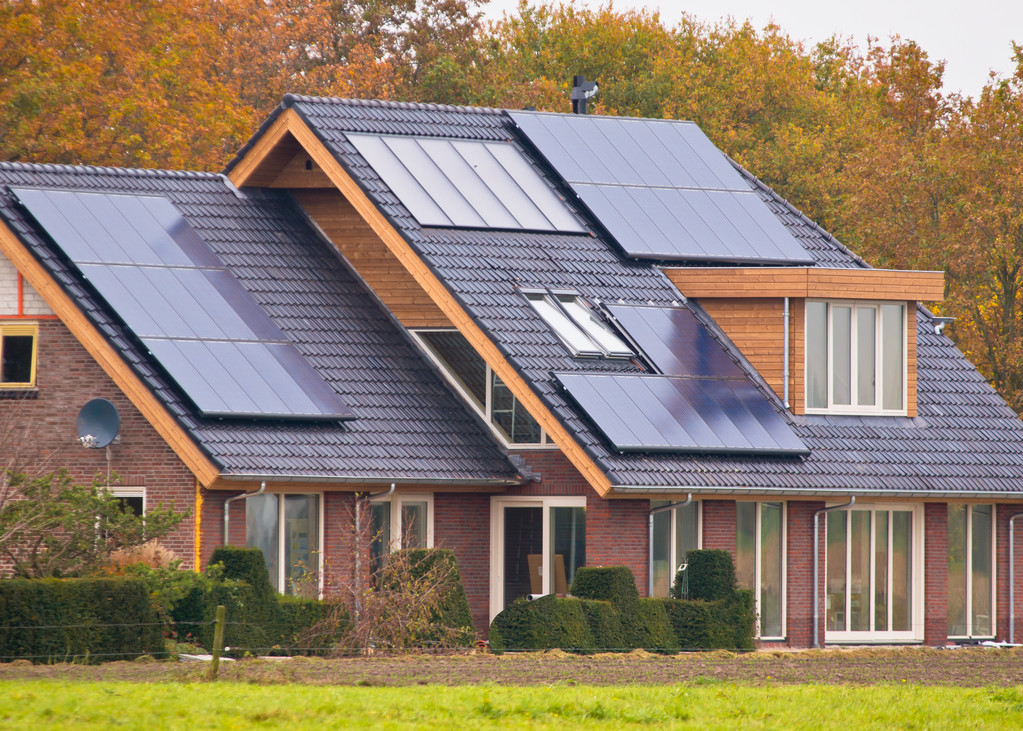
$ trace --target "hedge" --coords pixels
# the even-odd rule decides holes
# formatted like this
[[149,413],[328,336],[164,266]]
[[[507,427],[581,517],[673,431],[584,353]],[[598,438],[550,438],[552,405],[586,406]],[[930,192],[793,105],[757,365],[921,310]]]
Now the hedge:
[[646,638],[639,628],[640,600],[633,573],[627,566],[612,566],[608,567],[580,567],[577,571],[571,587],[571,595],[583,599],[610,601],[618,611],[627,647],[638,647],[640,638]]
[[160,655],[164,653],[163,625],[154,610],[145,582],[133,578],[115,577],[111,578],[48,579],[11,579],[0,581],[0,660],[26,658],[45,663],[72,661],[95,662],[133,658],[143,654]]
[[727,551],[718,549],[696,549],[687,551],[686,556],[688,583],[688,597],[681,596],[680,576],[676,575],[671,594],[675,599],[687,599],[713,601],[730,597],[737,589],[734,563],[731,556]]
[[[490,644],[493,651],[561,648],[575,651],[616,650],[635,648],[671,652],[680,649],[753,649],[756,617],[752,591],[735,589],[734,572],[729,553],[721,551],[699,551],[696,564],[703,577],[715,577],[731,590],[714,600],[640,599],[631,571],[626,567],[593,567],[579,568],[571,591],[577,598],[559,598],[549,595],[533,601],[517,600],[495,617],[490,629]],[[708,579],[697,586],[700,592],[721,595],[720,589],[712,588]],[[721,553],[727,560],[730,572],[722,566]]]

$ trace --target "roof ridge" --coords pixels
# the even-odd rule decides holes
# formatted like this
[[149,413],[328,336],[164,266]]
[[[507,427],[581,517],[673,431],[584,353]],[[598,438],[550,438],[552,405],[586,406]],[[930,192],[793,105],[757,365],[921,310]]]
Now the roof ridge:
[[389,100],[364,99],[312,96],[288,93],[282,97],[282,107],[290,107],[297,103],[330,104],[376,108],[431,111],[442,111],[479,113],[501,115],[505,114],[507,110],[498,108],[477,106],[459,105],[450,105],[434,103],[397,101]]
[[124,176],[199,179],[214,179],[223,177],[220,173],[188,170],[169,170],[157,168],[138,168],[103,166],[60,164],[0,161],[0,170],[4,171],[19,172],[89,174],[100,174]]

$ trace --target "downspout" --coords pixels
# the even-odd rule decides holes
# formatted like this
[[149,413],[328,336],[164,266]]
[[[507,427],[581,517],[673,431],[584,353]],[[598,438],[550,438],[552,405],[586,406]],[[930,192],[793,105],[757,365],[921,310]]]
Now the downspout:
[[857,497],[851,496],[848,503],[830,507],[819,510],[814,513],[813,522],[813,620],[813,648],[819,648],[819,610],[820,606],[819,589],[819,518],[821,514],[846,509],[854,505]]
[[264,494],[266,489],[266,481],[262,481],[260,487],[257,491],[242,494],[226,499],[224,505],[224,525],[223,544],[227,547],[229,538],[230,510],[230,504],[235,501],[247,499],[253,496]]
[[789,400],[790,362],[790,300],[788,296],[784,297],[783,314],[783,403],[786,409],[790,408]]
[[692,493],[688,493],[685,501],[681,503],[673,503],[668,505],[650,509],[648,513],[648,533],[648,597],[653,597],[654,570],[653,566],[654,560],[653,534],[654,528],[654,514],[687,506],[692,503]]
[[[354,604],[355,624],[358,628],[361,612],[361,577],[361,563],[362,553],[360,544],[362,535],[361,516],[361,493],[355,493],[355,591]],[[396,483],[392,483],[387,491],[370,496],[368,501],[381,500],[392,495],[396,489]]]
[[1017,518],[1023,517],[1023,512],[1017,513],[1010,517],[1009,522],[1009,634],[1008,638],[1010,644],[1014,644],[1015,606],[1014,608],[1015,585],[1015,557],[1014,524]]

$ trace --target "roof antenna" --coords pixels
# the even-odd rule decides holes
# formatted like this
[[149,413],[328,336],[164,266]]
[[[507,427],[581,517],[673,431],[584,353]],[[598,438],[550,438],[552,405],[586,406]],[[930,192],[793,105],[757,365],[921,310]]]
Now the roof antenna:
[[571,93],[572,109],[573,114],[587,115],[587,103],[589,99],[596,95],[598,88],[597,84],[593,81],[587,82],[585,75],[575,75],[573,78],[573,88]]

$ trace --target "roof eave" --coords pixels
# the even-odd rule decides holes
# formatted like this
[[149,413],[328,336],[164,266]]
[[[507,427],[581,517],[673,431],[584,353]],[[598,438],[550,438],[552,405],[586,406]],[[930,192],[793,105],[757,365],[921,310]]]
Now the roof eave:
[[1017,501],[1023,501],[1023,488],[1017,493],[995,490],[958,490],[853,488],[799,488],[757,487],[672,486],[651,485],[613,485],[611,497],[615,495],[621,496],[642,494],[655,495],[677,495],[681,496],[691,493],[695,495],[728,496],[775,495],[779,496],[841,498],[849,496],[894,499],[991,499]]

